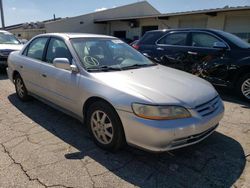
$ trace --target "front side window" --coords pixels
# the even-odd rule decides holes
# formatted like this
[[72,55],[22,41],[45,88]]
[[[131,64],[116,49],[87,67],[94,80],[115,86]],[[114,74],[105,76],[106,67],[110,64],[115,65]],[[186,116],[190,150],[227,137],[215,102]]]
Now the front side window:
[[215,42],[221,42],[220,40],[215,37],[205,33],[192,33],[192,46],[196,47],[200,47],[213,48]]
[[93,38],[93,39],[78,38],[76,39],[71,39],[71,42],[77,54],[83,65],[87,70],[92,69],[99,70],[103,68],[107,69],[108,68],[112,68],[112,70],[120,70],[130,68],[136,68],[144,66],[150,66],[155,64],[149,60],[140,53],[125,43],[118,39]]
[[54,38],[51,38],[51,39],[49,43],[47,52],[46,57],[46,62],[49,63],[53,63],[53,60],[56,58],[67,58],[71,63],[72,59],[72,58],[71,54],[66,45],[62,40]]
[[1,34],[0,32],[0,44],[20,44],[20,42],[13,34],[9,33],[2,32]]
[[164,37],[158,41],[158,44],[171,45],[182,46],[186,46],[186,42],[188,33],[184,32],[179,32],[181,33],[172,33],[168,34]]
[[44,51],[48,38],[37,38],[33,40],[29,45],[27,52],[27,56],[31,58],[38,59],[36,60],[41,60],[42,62],[43,58]]

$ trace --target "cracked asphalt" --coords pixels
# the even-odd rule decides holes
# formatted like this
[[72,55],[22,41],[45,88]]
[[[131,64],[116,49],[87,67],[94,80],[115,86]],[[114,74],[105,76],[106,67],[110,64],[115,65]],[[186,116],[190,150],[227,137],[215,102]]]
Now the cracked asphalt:
[[22,187],[26,188],[33,187],[105,187],[109,188],[114,187],[246,187],[250,187],[250,104],[245,103],[230,95],[228,91],[220,91],[224,100],[226,109],[225,115],[217,131],[206,140],[196,145],[186,148],[160,154],[152,154],[129,147],[117,153],[109,153],[100,149],[93,143],[88,134],[86,127],[76,120],[34,99],[27,103],[23,103],[18,100],[15,94],[14,87],[7,77],[5,73],[0,73],[0,187]]

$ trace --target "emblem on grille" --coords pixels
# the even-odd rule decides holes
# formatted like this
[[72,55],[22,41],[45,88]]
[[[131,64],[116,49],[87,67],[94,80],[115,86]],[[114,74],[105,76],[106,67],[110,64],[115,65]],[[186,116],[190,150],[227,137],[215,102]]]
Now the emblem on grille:
[[210,113],[211,112],[215,110],[215,106],[214,105],[210,105],[209,108]]

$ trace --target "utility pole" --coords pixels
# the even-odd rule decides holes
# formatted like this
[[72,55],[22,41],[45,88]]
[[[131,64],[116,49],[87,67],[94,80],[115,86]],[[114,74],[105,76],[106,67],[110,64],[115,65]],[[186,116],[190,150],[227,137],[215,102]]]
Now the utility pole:
[[0,0],[0,5],[1,17],[2,27],[4,30],[5,26],[4,18],[3,5],[2,0]]

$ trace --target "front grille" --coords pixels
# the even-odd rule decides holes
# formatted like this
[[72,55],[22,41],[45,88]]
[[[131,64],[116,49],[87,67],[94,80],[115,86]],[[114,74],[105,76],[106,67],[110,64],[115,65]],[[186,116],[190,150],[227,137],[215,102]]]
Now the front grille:
[[175,140],[171,142],[171,147],[175,147],[182,146],[182,145],[194,143],[201,140],[209,135],[213,132],[215,131],[215,129],[219,126],[217,125],[201,133],[197,134],[182,138],[178,139]]
[[195,110],[203,117],[207,116],[213,113],[218,109],[220,104],[220,100],[219,96],[216,96],[216,97],[202,104],[195,107]]

